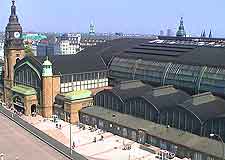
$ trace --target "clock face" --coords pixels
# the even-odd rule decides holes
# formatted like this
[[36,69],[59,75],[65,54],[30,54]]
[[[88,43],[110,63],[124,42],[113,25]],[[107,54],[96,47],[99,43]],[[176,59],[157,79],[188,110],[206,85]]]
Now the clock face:
[[14,35],[15,38],[20,38],[20,33],[19,32],[15,32]]

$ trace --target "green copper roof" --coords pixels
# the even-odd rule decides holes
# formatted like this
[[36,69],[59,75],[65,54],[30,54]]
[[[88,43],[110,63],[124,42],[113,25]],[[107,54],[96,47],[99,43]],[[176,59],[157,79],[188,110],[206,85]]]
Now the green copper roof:
[[23,34],[22,37],[22,39],[28,40],[29,38],[29,40],[38,41],[45,39],[47,39],[47,36],[39,34]]
[[92,92],[88,90],[79,90],[81,91],[76,91],[70,92],[65,94],[65,98],[71,100],[72,101],[86,98],[91,97]]
[[181,17],[180,24],[178,28],[178,30],[176,34],[176,36],[181,37],[185,37],[186,35],[186,34],[183,23],[183,17]]
[[26,96],[31,95],[35,95],[36,93],[35,89],[34,88],[22,85],[17,85],[13,87],[12,90],[13,91]]
[[48,59],[48,57],[47,57],[43,64],[43,66],[51,66],[52,64]]

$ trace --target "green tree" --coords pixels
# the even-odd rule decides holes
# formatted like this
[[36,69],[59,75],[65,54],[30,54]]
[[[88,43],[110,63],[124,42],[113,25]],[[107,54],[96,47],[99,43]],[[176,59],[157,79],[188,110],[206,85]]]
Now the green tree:
[[32,55],[34,55],[32,49],[33,48],[29,45],[26,45],[24,50],[25,52],[25,54],[30,55],[34,56]]

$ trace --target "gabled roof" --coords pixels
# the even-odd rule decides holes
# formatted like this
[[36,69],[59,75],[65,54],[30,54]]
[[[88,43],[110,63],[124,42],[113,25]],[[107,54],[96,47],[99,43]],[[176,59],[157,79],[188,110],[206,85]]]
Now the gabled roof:
[[152,90],[152,86],[148,85],[145,84],[140,81],[137,81],[136,80],[132,81],[120,82],[123,84],[120,84],[112,89],[111,92],[112,92],[118,96],[123,100],[125,100],[129,98],[135,97],[143,95],[147,92],[151,91]]
[[224,100],[221,98],[213,96],[210,92],[205,92],[207,93],[204,93],[192,96],[191,99],[190,99],[179,105],[180,106],[186,109],[191,112],[203,123],[207,121],[207,120],[214,119],[220,117],[225,114],[225,100]]
[[186,93],[184,91],[173,88],[174,87],[170,85],[168,86],[163,86],[155,88],[154,88],[152,92],[148,92],[144,95],[141,97],[143,97],[154,105],[158,110],[162,110],[174,107],[178,104],[181,103],[190,98],[190,96]]
[[111,92],[120,97],[123,101],[128,100],[132,98],[143,98],[153,105],[159,110],[177,106],[178,104],[182,103],[190,98],[190,96],[186,93],[180,90],[173,88],[173,86],[169,85],[170,86],[165,86],[154,88],[152,86],[144,84],[140,81],[134,80],[132,81],[126,81],[110,90],[105,90],[103,91]]
[[[107,70],[107,67],[101,57],[93,54],[87,54],[83,53],[85,54],[64,55],[59,55],[49,56],[49,60],[51,61],[53,69],[53,74],[57,75],[64,74],[80,73],[87,72],[98,71]],[[46,58],[47,57],[32,57],[41,64],[43,63]]]

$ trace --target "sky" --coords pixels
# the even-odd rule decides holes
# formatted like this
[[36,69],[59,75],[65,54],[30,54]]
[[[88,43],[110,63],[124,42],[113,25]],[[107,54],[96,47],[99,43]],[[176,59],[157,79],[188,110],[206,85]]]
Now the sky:
[[[168,27],[175,32],[179,24],[180,17],[184,17],[184,24],[187,34],[194,35],[200,35],[203,29],[207,30],[206,31],[207,36],[211,28],[214,37],[225,37],[225,0],[16,0],[17,12],[24,31],[47,32],[88,32],[90,22],[93,21],[96,27],[96,32],[118,32],[129,33],[152,34],[158,34],[160,30],[164,30],[165,34]],[[0,0],[0,31],[3,31],[8,21],[8,17],[10,13],[11,0]]]

